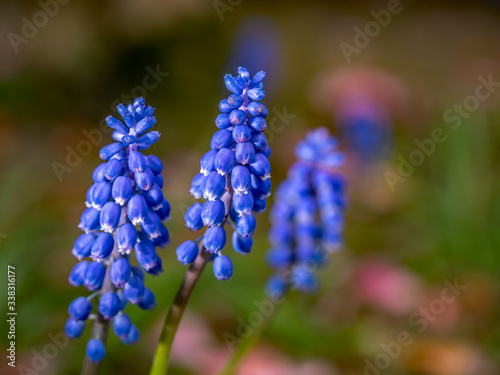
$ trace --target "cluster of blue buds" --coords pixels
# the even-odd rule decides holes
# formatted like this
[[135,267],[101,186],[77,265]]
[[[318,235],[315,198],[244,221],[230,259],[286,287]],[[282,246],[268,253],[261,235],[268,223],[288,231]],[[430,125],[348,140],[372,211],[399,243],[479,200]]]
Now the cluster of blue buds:
[[309,133],[296,147],[295,152],[298,159],[289,169],[287,177],[276,189],[276,198],[270,213],[271,228],[269,234],[269,240],[272,246],[267,255],[268,264],[276,273],[268,280],[267,291],[272,298],[282,298],[289,288],[308,293],[314,292],[319,285],[314,271],[325,262],[331,252],[338,250],[342,242],[342,233],[344,224],[343,213],[346,206],[345,180],[338,168],[343,162],[344,158],[340,152],[336,151],[337,141],[326,128],[319,128]]
[[[226,86],[233,94],[219,103],[220,112],[215,121],[218,130],[213,136],[210,145],[211,149],[200,160],[201,171],[193,179],[190,192],[196,199],[205,198],[205,203],[196,202],[187,211],[185,215],[186,226],[194,232],[207,227],[204,235],[195,241],[186,241],[177,248],[178,261],[185,265],[194,262],[201,248],[213,254],[213,268],[216,278],[220,280],[229,280],[233,272],[232,262],[228,256],[220,254],[226,243],[226,233],[224,227],[227,220],[235,229],[232,238],[233,247],[238,253],[245,254],[249,253],[253,244],[252,236],[256,227],[255,213],[260,213],[266,209],[266,198],[270,195],[271,187],[270,177],[271,169],[268,158],[271,152],[264,132],[267,127],[265,118],[269,111],[260,101],[265,95],[262,82],[266,75],[262,70],[251,77],[246,68],[238,67],[238,76],[225,75],[224,80]],[[197,245],[200,240],[203,246]]]
[[[144,98],[139,98],[127,106],[120,104],[116,107],[124,122],[110,116],[106,118],[107,125],[113,129],[112,137],[116,142],[102,148],[99,157],[105,161],[93,171],[93,185],[88,189],[85,203],[87,207],[80,219],[79,228],[84,232],[75,242],[72,253],[79,261],[70,272],[69,283],[75,286],[84,286],[93,293],[88,297],[79,297],[71,303],[68,310],[70,316],[65,327],[66,336],[76,338],[81,335],[89,318],[112,320],[114,332],[124,344],[132,344],[139,340],[139,331],[132,323],[130,317],[123,311],[129,302],[147,310],[154,308],[156,304],[154,293],[144,285],[144,271],[155,276],[162,272],[161,259],[154,248],[166,246],[169,242],[169,232],[162,223],[170,218],[170,205],[162,194],[163,179],[161,174],[163,166],[159,158],[153,155],[146,156],[141,152],[147,149],[159,139],[160,133],[155,131],[147,132],[155,125],[154,108],[146,106]],[[99,362],[105,355],[104,343],[98,338],[92,338],[87,344],[87,354],[92,361]],[[138,265],[130,265],[132,249]],[[95,308],[91,301],[98,296],[98,301]]]

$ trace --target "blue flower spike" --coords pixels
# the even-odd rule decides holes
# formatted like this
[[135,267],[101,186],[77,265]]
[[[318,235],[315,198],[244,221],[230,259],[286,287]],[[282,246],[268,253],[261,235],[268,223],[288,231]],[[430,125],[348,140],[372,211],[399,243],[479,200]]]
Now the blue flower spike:
[[196,202],[186,211],[185,218],[186,226],[193,231],[198,231],[205,227],[205,233],[195,241],[186,241],[177,248],[177,260],[184,265],[192,264],[202,251],[212,253],[214,275],[219,280],[229,280],[233,272],[233,265],[228,255],[223,253],[227,240],[226,231],[224,227],[227,221],[235,230],[231,241],[235,251],[240,254],[248,254],[253,244],[252,236],[257,224],[254,214],[265,211],[266,199],[270,196],[271,186],[270,180],[271,170],[269,161],[270,151],[264,131],[267,127],[265,118],[268,113],[267,107],[259,101],[264,98],[263,82],[266,73],[260,71],[252,77],[246,68],[238,67],[238,76],[224,75],[224,82],[231,95],[219,102],[220,113],[215,120],[216,130],[210,142],[210,150],[203,155],[200,162],[200,172],[192,181],[190,192],[196,199],[205,198],[205,203]]
[[[79,297],[70,304],[68,311],[70,316],[65,326],[65,334],[71,338],[81,337],[88,320],[97,319],[113,325],[115,334],[127,345],[139,341],[139,332],[124,311],[129,301],[148,311],[157,304],[153,292],[144,286],[144,271],[157,276],[162,270],[161,259],[156,252],[155,246],[164,247],[169,243],[169,233],[163,223],[170,218],[170,205],[162,193],[163,180],[162,176],[163,164],[157,156],[147,154],[147,149],[159,139],[161,133],[151,130],[155,124],[154,109],[146,104],[144,98],[138,98],[130,105],[118,104],[117,109],[122,121],[112,116],[106,117],[106,124],[113,130],[112,137],[116,142],[102,148],[99,155],[104,162],[95,169],[92,175],[93,183],[86,193],[86,208],[80,219],[79,228],[84,232],[74,243],[72,254],[79,260],[70,273],[68,281],[73,286],[83,286],[94,293],[87,297]],[[102,338],[93,337],[88,341],[86,353],[89,360],[98,363],[105,357],[105,346]],[[191,225],[198,230],[202,225],[200,213],[193,212]],[[219,168],[227,173],[230,155],[226,155],[219,163]],[[182,258],[190,260],[194,256],[186,253]]]
[[[267,255],[267,263],[275,273],[268,281],[266,291],[271,298],[281,298],[290,290],[296,290],[305,293],[313,293],[318,289],[319,285],[315,270],[324,264],[330,255],[341,247],[344,222],[344,213],[346,206],[346,182],[339,168],[344,160],[343,154],[336,149],[337,141],[326,128],[319,128],[308,133],[304,140],[298,143],[295,149],[297,160],[289,169],[287,177],[277,188],[275,202],[270,212],[270,223],[269,240],[272,246]],[[260,159],[250,166],[259,178],[252,180],[252,186],[263,198],[271,188],[265,185],[267,172],[265,163]],[[248,229],[242,225],[242,231]]]

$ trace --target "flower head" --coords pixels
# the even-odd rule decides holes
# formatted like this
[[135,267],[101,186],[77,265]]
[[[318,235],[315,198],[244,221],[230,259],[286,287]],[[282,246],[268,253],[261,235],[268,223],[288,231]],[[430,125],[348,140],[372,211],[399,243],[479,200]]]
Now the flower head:
[[268,264],[275,272],[268,282],[267,291],[271,297],[282,297],[289,288],[308,293],[314,292],[319,287],[314,271],[325,262],[331,253],[339,249],[342,241],[343,221],[343,213],[346,205],[345,188],[345,180],[338,168],[343,162],[343,155],[336,150],[337,141],[326,128],[319,128],[309,133],[303,141],[299,142],[295,149],[298,160],[290,167],[287,177],[277,188],[275,202],[270,213],[271,227],[269,233],[269,240],[272,246],[267,255]]
[[[154,108],[146,105],[143,98],[138,98],[130,105],[118,104],[117,109],[123,120],[110,116],[106,118],[107,125],[113,129],[112,137],[115,142],[102,148],[98,156],[105,161],[93,171],[93,185],[87,190],[86,209],[82,215],[79,226],[84,232],[76,241],[72,253],[81,261],[71,271],[69,282],[75,286],[84,285],[88,290],[97,291],[87,298],[79,296],[69,307],[70,318],[66,324],[65,330],[68,337],[79,337],[83,331],[86,320],[93,317],[92,310],[106,320],[114,320],[116,335],[126,344],[136,342],[140,336],[124,311],[128,301],[145,309],[152,309],[156,304],[154,294],[144,286],[144,275],[139,267],[131,265],[130,253],[134,252],[138,265],[147,272],[156,275],[162,272],[161,259],[156,253],[156,246],[164,247],[169,241],[168,231],[163,223],[169,218],[170,206],[162,194],[163,179],[161,175],[163,164],[154,154],[146,156],[143,152],[158,140],[160,132],[150,131],[156,121],[153,115]],[[99,362],[104,357],[105,349],[102,341],[94,338],[88,342],[87,354],[92,361]],[[95,295],[99,295],[98,303],[93,306],[91,300]],[[91,257],[92,262],[82,259]]]
[[[202,204],[196,201],[187,211],[185,216],[186,226],[195,232],[207,226],[205,234],[196,241],[186,241],[177,248],[178,260],[184,264],[192,263],[199,254],[199,248],[214,254],[214,273],[218,280],[228,280],[233,272],[233,266],[228,256],[221,253],[226,244],[226,233],[224,226],[227,221],[236,229],[232,237],[233,248],[241,254],[249,253],[253,242],[251,238],[256,228],[256,220],[254,214],[264,211],[266,206],[266,198],[270,195],[271,185],[270,181],[271,169],[268,159],[270,151],[264,131],[267,127],[265,118],[269,111],[260,101],[266,95],[263,89],[264,71],[259,71],[252,78],[245,67],[238,67],[238,76],[224,75],[224,82],[231,95],[219,103],[220,112],[214,123],[219,130],[215,132],[210,144],[211,149],[200,159],[200,174],[195,176],[191,185],[190,193],[197,199],[203,197],[207,201]],[[200,241],[200,246],[195,243]]]

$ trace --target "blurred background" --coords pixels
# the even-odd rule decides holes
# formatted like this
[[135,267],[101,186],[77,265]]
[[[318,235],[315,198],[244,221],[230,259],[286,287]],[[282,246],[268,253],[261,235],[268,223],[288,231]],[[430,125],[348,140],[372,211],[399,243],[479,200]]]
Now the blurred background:
[[[172,204],[171,245],[161,252],[165,273],[146,282],[157,296],[158,308],[148,313],[130,305],[127,310],[143,335],[140,344],[128,347],[110,334],[102,374],[147,374],[166,306],[171,302],[186,269],[175,260],[175,247],[193,236],[183,225],[184,210],[193,202],[188,190],[201,156],[208,150],[220,99],[228,95],[221,80],[224,73],[235,73],[238,65],[267,72],[265,105],[270,109],[268,135],[272,150],[273,186],[283,179],[294,158],[293,145],[311,129],[326,125],[337,137],[349,160],[343,171],[348,178],[350,207],[347,214],[344,249],[332,256],[327,267],[320,270],[321,291],[315,296],[292,294],[279,307],[257,343],[243,362],[237,374],[350,374],[422,374],[439,375],[500,374],[500,230],[499,150],[500,140],[500,8],[497,1],[456,2],[384,1],[367,2],[210,0],[76,2],[66,0],[0,1],[0,262],[4,273],[9,263],[17,268],[17,363],[33,371],[28,374],[78,374],[90,328],[84,335],[46,356],[47,347],[63,330],[69,302],[85,292],[66,283],[75,261],[70,249],[80,232],[77,226],[100,147],[111,142],[110,134],[102,131],[103,118],[115,112],[115,105],[142,95],[156,110],[157,130],[164,134],[152,151],[164,161],[165,195]],[[231,282],[217,282],[211,272],[205,272],[193,296],[175,342],[172,374],[213,374],[229,355],[227,336],[250,326],[265,298],[264,283],[271,272],[265,264],[267,213],[259,215],[255,244],[250,256],[232,256],[235,272]],[[5,354],[7,326],[2,318],[1,350]],[[7,367],[2,355],[1,374],[24,373]],[[0,288],[0,305],[6,307],[6,287]]]

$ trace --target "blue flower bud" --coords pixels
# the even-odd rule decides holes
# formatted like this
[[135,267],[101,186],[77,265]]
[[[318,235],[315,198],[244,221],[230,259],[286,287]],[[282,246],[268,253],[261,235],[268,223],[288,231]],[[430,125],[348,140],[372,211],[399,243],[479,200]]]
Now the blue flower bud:
[[137,242],[138,235],[136,229],[133,224],[128,223],[124,223],[126,224],[121,225],[117,232],[116,236],[116,240],[118,251],[122,254],[129,254],[134,247]]
[[104,170],[106,167],[107,163],[105,162],[106,163],[102,163],[98,166],[97,166],[93,172],[92,177],[94,182],[97,183],[101,182],[106,181],[106,178],[104,174]]
[[[275,246],[283,245],[287,245],[291,242],[292,238],[292,228],[290,224],[284,224],[288,221],[284,218],[277,221],[284,223],[281,225],[275,226],[273,225],[270,230],[268,235],[270,243]],[[275,206],[272,208],[274,209],[277,207]],[[275,218],[271,220],[276,221]]]
[[256,220],[254,215],[253,214],[249,214],[249,215],[242,216],[237,218],[236,224],[238,233],[243,236],[243,237],[252,236],[256,227]]
[[71,285],[75,286],[79,286],[83,285],[85,273],[89,263],[88,261],[81,261],[75,265],[70,273],[69,279],[68,280]]
[[130,144],[136,143],[137,139],[135,136],[131,135],[125,135],[125,136],[121,138],[121,141],[122,145],[127,146],[132,145]]
[[160,133],[156,131],[152,131],[143,135],[137,139],[137,149],[140,150],[145,150],[147,149],[159,139],[160,135]]
[[215,158],[214,163],[214,167],[219,174],[223,176],[231,172],[235,164],[235,155],[234,151],[230,149],[225,148],[218,151]]
[[164,225],[160,225],[160,236],[157,237],[153,240],[153,244],[158,247],[164,248],[166,246],[170,243],[170,239],[168,230],[167,229]]
[[108,320],[112,318],[117,315],[120,310],[121,302],[118,296],[113,292],[107,292],[102,294],[99,301],[99,312],[103,315],[104,319]]
[[290,276],[290,280],[291,288],[306,293],[313,293],[317,291],[318,287],[318,281],[315,275],[304,267],[298,266],[293,269]]
[[81,296],[72,301],[70,305],[69,304],[68,312],[71,317],[77,320],[86,320],[90,314],[92,310],[92,304],[84,297]]
[[200,202],[196,202],[187,210],[185,215],[184,217],[186,225],[190,230],[195,231],[200,230],[203,226],[203,222],[201,216],[202,209],[202,205]]
[[171,207],[168,201],[164,198],[161,204],[162,205],[155,210],[154,210],[162,222],[168,221],[170,218]]
[[203,182],[205,178],[205,174],[199,173],[193,179],[191,184],[190,193],[196,199],[197,199],[201,198],[203,194],[202,191]]
[[136,326],[132,325],[131,327],[128,335],[127,338],[121,340],[123,344],[130,345],[134,344],[138,342],[140,338],[140,334],[139,331]]
[[126,203],[131,196],[133,192],[133,187],[131,179],[127,177],[123,176],[119,176],[113,183],[111,193],[112,197],[116,203],[122,206]]
[[127,127],[131,128],[135,125],[135,121],[133,117],[128,110],[128,109],[125,105],[121,104],[117,105],[117,110],[120,115],[123,119]]
[[125,258],[120,257],[114,260],[110,267],[110,278],[116,288],[122,288],[125,284],[131,277],[131,267],[129,261]]
[[220,224],[223,220],[225,215],[225,207],[223,202],[219,198],[214,200],[205,202],[202,207],[201,212],[201,217],[203,224],[210,227],[216,225]]
[[153,127],[156,122],[156,118],[154,116],[152,117],[147,116],[145,117],[139,121],[135,127],[135,132],[136,130],[137,135],[139,135],[149,130]]
[[157,276],[163,272],[162,266],[162,262],[160,257],[156,255],[156,259],[154,267],[151,268],[145,271],[152,276]]
[[252,116],[260,116],[264,118],[268,115],[268,111],[265,105],[259,102],[250,102],[247,107],[247,109],[248,113]]
[[144,273],[140,266],[133,265],[135,266],[131,266],[132,272],[132,276],[136,276],[140,278],[142,280],[144,280]]
[[160,220],[158,216],[154,211],[148,210],[148,212],[145,219],[145,222],[141,224],[141,227],[145,234],[147,234],[149,239],[152,240],[160,236],[161,234],[160,228],[162,227],[161,221]]
[[99,221],[100,213],[98,210],[92,207],[88,207],[83,213],[80,219],[80,222],[78,226],[83,231],[87,232],[99,229],[100,225]]
[[158,263],[162,260],[157,256],[154,245],[151,241],[147,240],[142,240],[136,244],[135,249],[135,254],[138,262],[145,271],[148,272],[148,270],[152,269],[157,266]]
[[217,131],[212,137],[210,146],[212,150],[218,150],[222,148],[229,148],[231,145],[233,141],[232,136],[232,132],[226,129],[224,129]]
[[91,249],[91,256],[93,260],[99,262],[103,260],[108,258],[112,251],[114,246],[114,241],[112,235],[108,233],[101,233],[94,242]]
[[266,291],[269,297],[274,300],[279,300],[284,297],[288,290],[288,286],[286,282],[282,276],[278,275],[273,275],[268,281],[266,285]]
[[128,301],[134,304],[138,303],[143,297],[145,288],[142,279],[137,276],[132,276],[129,280],[124,287],[124,294]]
[[254,204],[254,199],[252,195],[253,194],[247,194],[239,195],[235,194],[233,197],[233,206],[235,210],[238,214],[239,216],[248,215],[252,213],[252,209]]
[[213,268],[214,274],[218,280],[229,280],[231,277],[233,273],[233,266],[231,261],[229,257],[224,255],[215,258],[213,264]]
[[216,118],[215,123],[218,129],[225,129],[231,126],[231,122],[229,118],[229,115],[225,113],[220,113]]
[[127,207],[127,214],[129,218],[133,225],[137,225],[143,223],[144,223],[148,210],[148,206],[146,201],[143,196],[139,194],[135,194],[129,201]]
[[116,141],[121,143],[123,146],[123,140],[127,135],[128,134],[117,131],[113,131],[111,135],[112,139]]
[[251,140],[252,132],[250,128],[246,125],[238,125],[233,128],[232,135],[235,142],[240,143],[247,142]]
[[259,88],[251,88],[253,89],[249,89],[247,93],[248,97],[253,100],[260,100],[264,98],[265,96],[265,91]]
[[212,172],[204,179],[202,188],[203,192],[203,197],[208,200],[212,201],[219,198],[223,195],[225,190],[226,178],[215,172]]
[[143,190],[147,190],[151,189],[154,184],[155,180],[154,179],[154,175],[150,169],[146,168],[143,172],[137,173],[134,174],[136,184],[139,189]]
[[155,184],[156,184],[161,188],[159,189],[163,188],[164,184],[164,180],[162,175],[160,174],[156,175],[155,176]]
[[248,126],[253,130],[256,132],[263,132],[267,129],[267,125],[266,121],[263,117],[259,116],[255,117],[251,117],[248,122]]
[[146,163],[147,165],[151,170],[155,176],[160,174],[162,172],[163,168],[163,164],[159,158],[157,156],[153,155],[149,155],[146,159]]
[[193,241],[186,241],[180,245],[179,246],[176,251],[177,259],[178,261],[184,265],[190,264],[190,263],[194,262],[198,255],[199,249],[198,245]]
[[278,247],[270,250],[267,254],[267,261],[270,267],[276,269],[280,269],[284,270],[288,268],[291,264],[293,260],[293,255],[290,248],[284,247]]
[[112,185],[108,182],[99,182],[94,188],[92,192],[92,202],[90,202],[94,208],[99,210],[111,199],[112,195]]
[[226,74],[224,77],[224,82],[229,91],[233,92],[235,94],[241,95],[242,91],[242,90],[238,85],[236,82],[234,77],[229,74]]
[[119,142],[115,142],[104,147],[100,150],[99,157],[103,160],[107,161],[108,160],[123,149],[123,145]]
[[98,185],[95,183],[88,188],[86,194],[86,198],[85,205],[87,208],[92,206],[91,202],[92,202],[93,189]]
[[108,161],[106,165],[104,170],[104,174],[107,179],[111,181],[115,180],[122,172],[123,166],[122,162],[116,159],[110,159],[112,160]]
[[134,172],[135,173],[143,172],[146,168],[148,168],[146,160],[146,158],[141,152],[137,151],[131,151],[129,155],[128,164],[130,171]]
[[101,288],[102,283],[104,279],[106,271],[106,267],[103,263],[97,262],[91,262],[88,266],[85,273],[84,281],[84,285],[88,290],[93,291]]
[[72,251],[73,255],[80,260],[90,255],[91,251],[92,244],[94,243],[96,236],[92,233],[86,233],[79,236],[75,242]]
[[228,104],[228,100],[227,99],[224,99],[220,102],[219,106],[219,110],[223,113],[227,114],[231,112],[234,109]]
[[239,66],[237,70],[238,71],[238,75],[246,82],[250,81],[249,80],[249,75],[250,77],[248,70],[244,67]]
[[84,330],[85,326],[85,321],[81,320],[77,320],[71,317],[67,320],[67,321],[65,325],[65,333],[68,338],[76,338],[80,337]]
[[268,159],[261,153],[259,153],[255,155],[255,160],[251,163],[250,164],[250,171],[255,175],[263,180],[267,179],[271,177],[271,167]]
[[155,211],[160,208],[163,202],[164,198],[163,194],[160,188],[157,184],[154,184],[152,188],[149,190],[143,192],[142,194],[144,197],[148,205],[151,209]]
[[255,198],[254,196],[254,199],[253,212],[257,213],[261,213],[265,211],[266,211],[266,209],[267,203],[265,198],[259,199],[261,198]]
[[111,128],[121,133],[128,134],[129,132],[129,130],[121,121],[117,119],[112,116],[108,116],[106,119],[106,124]]
[[271,194],[271,186],[272,186],[270,178],[263,180],[259,177],[252,175],[251,177],[251,181],[252,193],[257,197],[261,199],[269,197]]
[[251,174],[247,167],[243,166],[235,166],[231,174],[231,185],[235,194],[238,195],[247,194],[251,185]]
[[269,158],[271,154],[271,149],[268,144],[265,149],[261,152],[265,157],[269,159]]
[[257,152],[261,152],[264,151],[267,147],[267,139],[264,133],[254,133],[252,136],[251,141],[255,148]]
[[[237,108],[238,108],[243,105],[244,100],[243,100],[242,96],[233,94],[227,98],[227,104],[234,109]],[[245,116],[246,118],[246,113]]]
[[152,310],[155,306],[156,308],[156,300],[154,294],[150,289],[146,288],[145,289],[144,294],[142,299],[138,304],[139,307],[144,310]]
[[123,313],[120,313],[113,318],[113,330],[116,336],[122,339],[126,338],[128,335],[132,326],[132,323],[130,318],[127,314]]
[[234,209],[233,205],[232,204],[229,211],[229,216],[233,222],[236,222],[238,215]]
[[200,173],[204,174],[206,177],[210,172],[214,171],[214,163],[216,156],[218,152],[217,150],[211,150],[209,151],[203,155],[200,161]]
[[260,71],[256,73],[252,79],[249,85],[250,87],[254,87],[255,86],[264,80],[265,76],[266,75],[264,71]]
[[235,151],[235,156],[237,162],[243,165],[245,165],[251,163],[255,160],[255,149],[252,143],[248,142],[245,142],[241,143],[237,143]]
[[207,229],[203,238],[203,243],[207,251],[213,253],[217,252],[223,249],[226,243],[226,235],[225,231],[222,227],[218,226],[214,226]]
[[234,109],[229,115],[229,120],[231,124],[235,125],[239,125],[244,124],[247,118],[247,116],[246,112],[238,109]]
[[105,355],[105,347],[102,341],[98,339],[90,339],[88,342],[86,349],[86,353],[89,358],[92,362],[97,363],[101,362]]
[[233,247],[235,251],[241,254],[249,254],[253,245],[253,241],[252,237],[242,237],[239,233],[235,231],[232,235],[232,241]]
[[235,81],[239,88],[242,89],[246,88],[246,83],[241,77],[237,76],[236,78],[235,76]]
[[113,202],[107,202],[103,207],[101,211],[100,220],[101,230],[105,232],[112,233],[118,226],[120,220],[121,212],[121,207],[117,203]]

